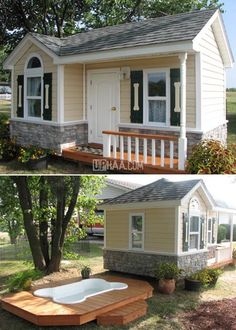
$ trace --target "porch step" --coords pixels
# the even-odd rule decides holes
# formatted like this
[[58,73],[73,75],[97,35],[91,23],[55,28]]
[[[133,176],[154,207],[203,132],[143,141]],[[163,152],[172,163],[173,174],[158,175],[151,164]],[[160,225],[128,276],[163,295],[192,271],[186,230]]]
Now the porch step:
[[109,312],[102,314],[97,317],[97,323],[98,325],[107,326],[117,325],[119,326],[124,325],[146,315],[147,311],[147,303],[143,300],[139,300],[135,302],[134,302],[113,310]]

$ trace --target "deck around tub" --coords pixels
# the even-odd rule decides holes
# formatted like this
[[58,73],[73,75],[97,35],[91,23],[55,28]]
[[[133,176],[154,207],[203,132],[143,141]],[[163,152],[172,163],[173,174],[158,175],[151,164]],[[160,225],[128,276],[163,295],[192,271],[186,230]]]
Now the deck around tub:
[[[54,303],[51,299],[37,297],[31,292],[25,291],[5,296],[1,301],[2,308],[18,316],[39,326],[81,325],[97,319],[99,325],[107,325],[103,322],[108,322],[113,325],[120,325],[125,324],[146,314],[147,307],[145,304],[145,300],[152,296],[153,289],[148,282],[126,278],[113,276],[103,276],[108,281],[123,282],[128,284],[128,289],[118,291],[112,291],[88,298],[86,301],[78,304],[66,305]],[[66,284],[61,281],[60,285]]]

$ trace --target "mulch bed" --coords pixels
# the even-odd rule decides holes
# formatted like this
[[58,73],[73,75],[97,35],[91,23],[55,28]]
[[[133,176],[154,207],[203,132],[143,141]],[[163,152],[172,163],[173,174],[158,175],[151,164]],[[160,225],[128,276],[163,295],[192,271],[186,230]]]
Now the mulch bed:
[[201,304],[196,310],[190,312],[184,313],[181,317],[182,322],[185,326],[187,330],[231,330],[236,330],[236,298],[232,299],[226,299],[219,301],[213,301]]

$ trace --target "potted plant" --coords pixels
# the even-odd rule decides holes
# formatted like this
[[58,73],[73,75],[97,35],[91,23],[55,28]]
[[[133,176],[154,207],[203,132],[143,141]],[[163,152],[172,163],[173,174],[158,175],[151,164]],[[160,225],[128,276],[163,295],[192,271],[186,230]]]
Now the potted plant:
[[165,294],[170,294],[174,292],[176,285],[176,281],[182,271],[178,268],[176,264],[172,263],[163,262],[158,265],[155,272],[156,278],[159,280],[158,285],[158,291]]
[[28,169],[33,170],[39,170],[46,169],[48,164],[47,163],[48,154],[49,154],[48,150],[44,149],[34,146],[31,146],[27,147],[21,147],[20,150],[19,154],[18,161],[22,163],[27,164]]
[[85,266],[82,267],[81,272],[82,279],[87,279],[89,278],[91,273],[91,269],[90,267],[85,265]]
[[220,269],[211,269],[206,268],[194,273],[189,276],[185,278],[185,290],[192,291],[200,291],[203,287],[208,288],[206,287],[211,287],[216,285],[218,279],[222,272]]
[[233,265],[236,266],[236,248],[234,248],[232,253]]

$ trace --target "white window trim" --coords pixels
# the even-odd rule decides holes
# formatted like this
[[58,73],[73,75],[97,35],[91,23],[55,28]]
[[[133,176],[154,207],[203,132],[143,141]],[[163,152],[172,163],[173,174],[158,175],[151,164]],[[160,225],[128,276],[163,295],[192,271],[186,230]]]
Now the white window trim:
[[[40,55],[36,53],[31,53],[28,57],[25,63],[24,72],[24,118],[27,119],[37,121],[35,122],[43,121],[43,110],[44,90],[44,83],[43,79],[44,75],[44,70],[43,63],[42,59]],[[27,80],[28,78],[32,78],[34,77],[40,77],[41,79],[41,96],[27,96]],[[41,116],[39,117],[29,116],[28,113],[28,100],[30,100],[31,99],[40,99],[41,101]],[[27,68],[29,62],[32,57],[36,57],[40,60],[41,66],[40,68],[30,69]]]
[[[214,219],[211,218],[207,219],[207,245],[213,245],[212,241],[213,235],[213,220]],[[209,231],[208,222],[211,221],[211,228]],[[211,238],[209,243],[208,236],[210,232],[211,236],[210,236]]]
[[[201,230],[201,214],[198,212],[191,212],[189,218],[189,251],[199,251],[200,249]],[[192,232],[190,231],[191,225],[191,217],[198,217],[198,222],[199,228],[198,232]],[[196,248],[192,249],[190,247],[190,236],[192,235],[198,235],[198,246],[197,250]]]
[[[144,125],[156,127],[170,127],[170,68],[153,68],[151,69],[147,69],[143,71],[144,76],[143,87],[143,91],[144,111]],[[149,97],[148,94],[148,74],[151,73],[161,73],[159,72],[167,74],[166,75],[166,97]],[[164,123],[159,122],[155,123],[153,122],[149,122],[149,109],[148,102],[150,99],[157,100],[165,100],[166,102],[166,122]]]
[[[145,220],[144,213],[130,213],[129,216],[129,250],[136,251],[144,251],[144,236]],[[134,216],[142,216],[142,248],[133,248],[132,245],[132,217]]]

